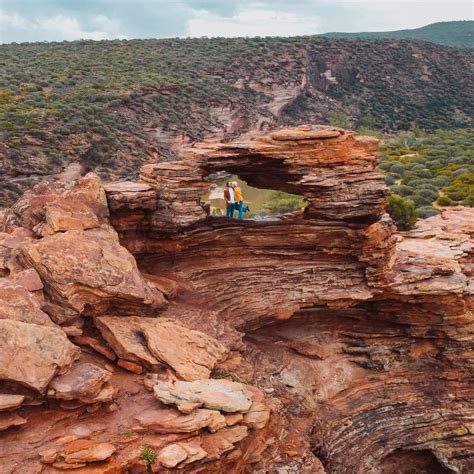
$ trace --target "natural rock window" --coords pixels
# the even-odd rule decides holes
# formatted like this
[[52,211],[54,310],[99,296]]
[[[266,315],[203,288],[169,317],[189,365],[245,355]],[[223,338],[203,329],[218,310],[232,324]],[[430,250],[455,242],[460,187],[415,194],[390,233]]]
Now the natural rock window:
[[[221,172],[212,174],[204,179],[211,184],[211,189],[205,195],[201,197],[202,201],[209,205],[210,216],[215,217],[226,216],[226,206],[223,194],[225,188],[228,181],[232,182],[237,181],[242,191],[245,205],[249,207],[250,211],[245,214],[245,219],[259,220],[266,219],[290,213],[300,212],[307,207],[308,203],[304,197],[298,195],[276,190],[257,187],[252,186],[235,174]],[[237,212],[235,212],[233,217],[237,217]]]

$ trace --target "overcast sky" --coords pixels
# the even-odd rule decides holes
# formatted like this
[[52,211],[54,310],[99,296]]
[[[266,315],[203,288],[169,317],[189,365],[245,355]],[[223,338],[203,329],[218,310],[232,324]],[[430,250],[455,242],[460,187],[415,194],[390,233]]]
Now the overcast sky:
[[419,27],[433,22],[453,20],[472,20],[472,0],[242,0],[0,0],[0,42],[53,41],[85,39],[146,38],[215,36],[282,36],[316,34],[332,31],[379,31]]

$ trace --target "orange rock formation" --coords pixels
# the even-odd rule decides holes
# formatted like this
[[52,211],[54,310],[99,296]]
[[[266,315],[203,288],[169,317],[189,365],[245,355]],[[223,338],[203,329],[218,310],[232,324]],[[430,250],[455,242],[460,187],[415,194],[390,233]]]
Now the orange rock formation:
[[[420,222],[413,231],[398,235],[384,210],[387,190],[376,170],[377,140],[330,127],[306,126],[279,131],[246,142],[202,144],[183,150],[183,161],[143,166],[139,183],[103,183],[93,174],[72,182],[40,184],[4,213],[0,241],[0,458],[3,473],[71,472],[86,473],[167,472],[171,471],[202,472],[394,473],[406,465],[424,472],[469,472],[474,470],[473,348],[472,283],[474,212],[460,207]],[[310,202],[305,211],[261,222],[210,217],[198,199],[210,185],[203,179],[211,173],[223,170],[238,174],[250,184],[298,193]]]

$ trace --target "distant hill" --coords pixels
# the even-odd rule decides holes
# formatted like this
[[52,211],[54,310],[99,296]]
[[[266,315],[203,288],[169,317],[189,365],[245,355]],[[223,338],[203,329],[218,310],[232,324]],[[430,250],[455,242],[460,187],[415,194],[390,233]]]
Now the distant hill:
[[54,43],[31,43],[0,45],[0,206],[11,201],[34,182],[45,176],[59,173],[67,163],[81,164],[84,170],[95,170],[105,178],[127,178],[136,176],[142,163],[176,158],[182,145],[207,139],[231,140],[251,132],[263,132],[277,127],[307,123],[325,123],[366,132],[374,129],[389,133],[417,126],[423,129],[460,128],[470,124],[474,106],[474,86],[471,72],[474,50],[447,47],[427,42],[403,40],[345,40],[311,36],[286,38],[217,38],[149,40],[82,41]]
[[382,32],[341,33],[337,32],[327,33],[321,36],[344,39],[352,38],[367,39],[408,39],[428,41],[442,45],[458,47],[474,48],[474,21],[451,21],[447,22],[441,22],[430,24],[421,28]]

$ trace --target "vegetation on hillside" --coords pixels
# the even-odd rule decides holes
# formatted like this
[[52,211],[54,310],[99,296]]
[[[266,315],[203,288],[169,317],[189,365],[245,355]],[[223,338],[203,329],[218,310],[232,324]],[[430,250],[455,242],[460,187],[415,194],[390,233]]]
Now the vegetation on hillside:
[[[398,216],[405,214],[401,219],[412,219],[411,206],[408,201],[412,202],[418,216],[422,218],[437,214],[443,207],[461,205],[474,207],[474,129],[444,130],[439,130],[433,133],[427,133],[417,129],[409,131],[400,133],[393,138],[386,140],[380,149],[384,154],[378,167],[385,172],[387,182],[394,197],[390,202],[391,215],[397,221]],[[402,228],[411,226],[403,221]]]
[[408,39],[428,41],[442,45],[458,47],[474,48],[474,21],[450,21],[446,22],[441,22],[430,24],[420,28],[381,32],[342,33],[328,33],[323,36],[335,38],[383,39]]
[[[86,170],[95,170],[105,179],[134,178],[144,162],[176,157],[170,144],[173,140],[198,141],[217,133],[224,133],[224,139],[231,140],[258,123],[263,129],[305,123],[333,123],[336,117],[349,128],[375,128],[388,132],[410,128],[414,124],[426,129],[463,127],[470,124],[474,89],[469,69],[472,52],[429,44],[404,41],[366,41],[340,40],[314,37],[287,38],[234,38],[147,40],[84,41],[53,43],[31,43],[0,45],[0,125],[2,132],[0,147],[0,174],[9,178],[0,190],[0,204],[11,202],[27,187],[43,176],[57,173],[69,162],[78,160]],[[277,107],[280,97],[294,94],[294,99]]]

